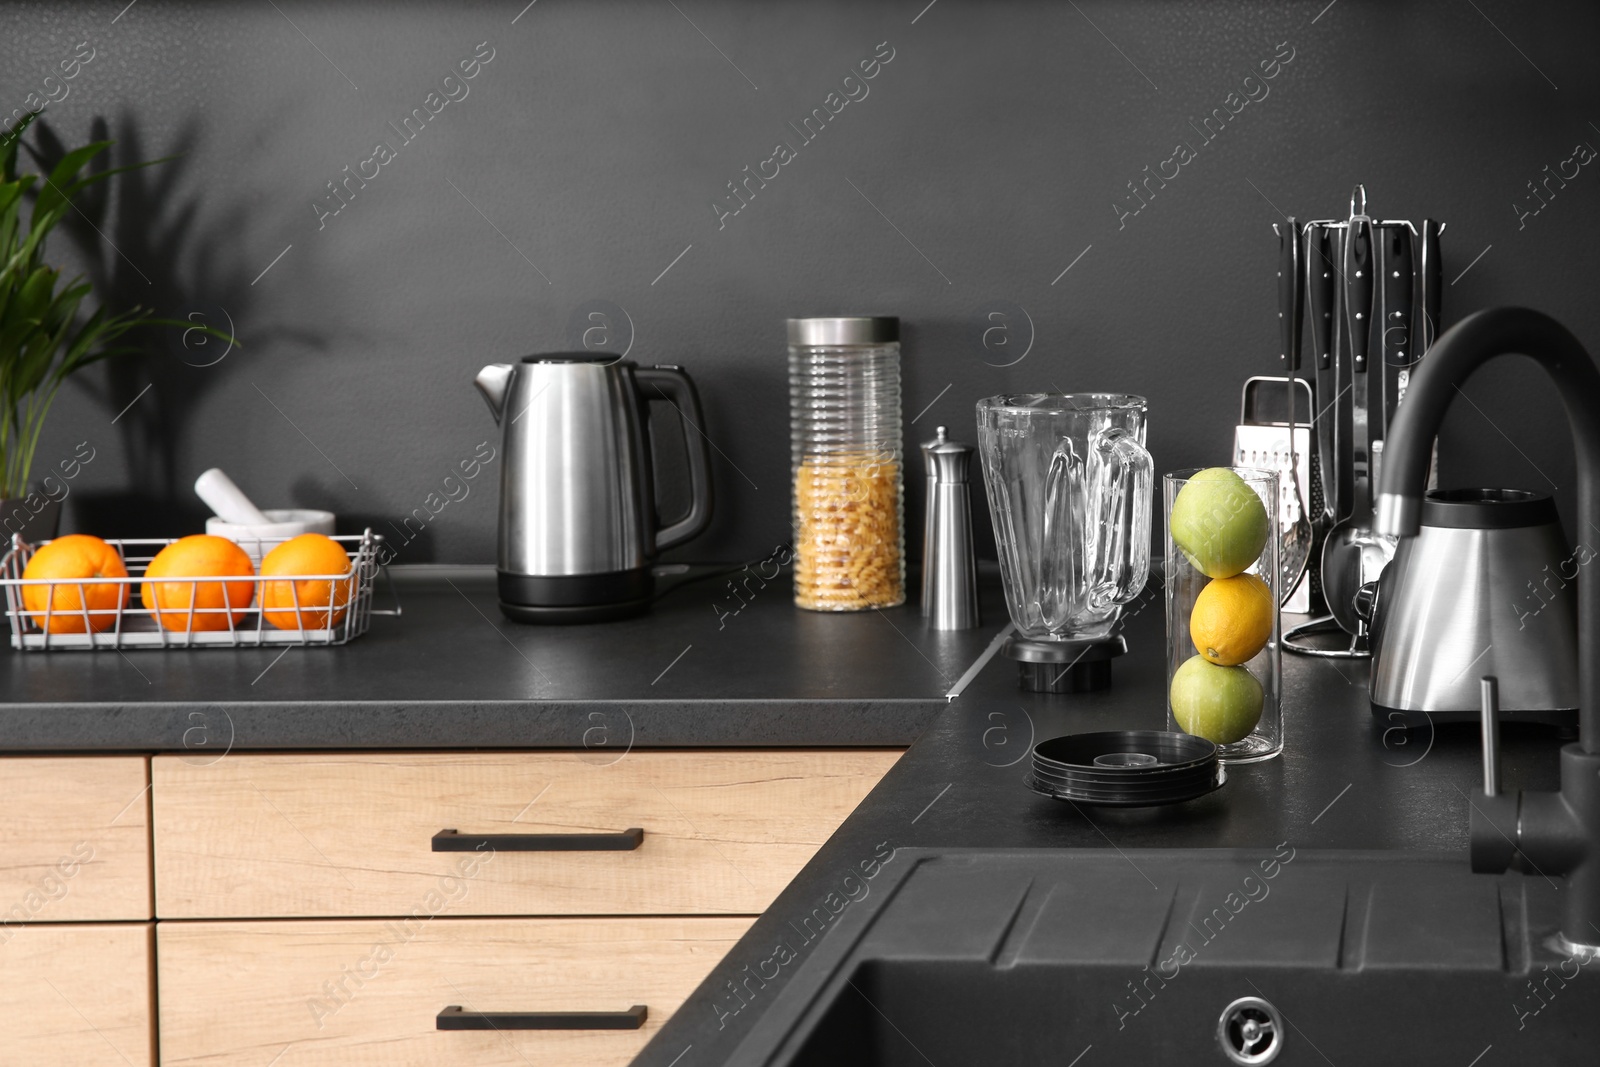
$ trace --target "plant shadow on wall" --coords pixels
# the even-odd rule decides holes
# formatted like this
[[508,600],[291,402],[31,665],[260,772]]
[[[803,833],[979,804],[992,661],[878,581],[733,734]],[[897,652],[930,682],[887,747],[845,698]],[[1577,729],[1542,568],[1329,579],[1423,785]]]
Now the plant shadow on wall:
[[[285,342],[320,351],[329,345],[326,336],[302,326],[257,322],[252,316],[260,297],[250,286],[260,264],[246,259],[247,235],[259,214],[243,197],[221,198],[213,187],[204,196],[186,183],[202,133],[200,119],[189,118],[159,154],[148,149],[136,120],[124,115],[113,138],[103,117],[91,123],[91,139],[116,141],[96,164],[98,170],[164,156],[159,165],[131,171],[88,191],[62,225],[100,299],[110,306],[143,305],[168,319],[194,324],[145,328],[129,334],[128,340],[144,357],[107,361],[99,375],[84,375],[76,384],[92,396],[120,435],[128,472],[128,487],[77,494],[74,526],[112,537],[180,536],[202,526],[206,514],[179,468],[192,427],[205,399],[230,377],[239,375],[245,358],[255,360]],[[41,166],[48,167],[68,151],[65,143],[42,121],[29,147]],[[200,326],[238,339],[239,345],[205,333]]]

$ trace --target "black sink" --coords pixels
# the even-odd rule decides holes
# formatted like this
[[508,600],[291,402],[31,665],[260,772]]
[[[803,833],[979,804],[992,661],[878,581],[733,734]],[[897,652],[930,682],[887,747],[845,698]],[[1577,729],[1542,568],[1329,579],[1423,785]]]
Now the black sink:
[[1559,923],[1559,890],[1537,877],[1473,875],[1462,858],[1446,854],[1296,850],[1286,843],[1275,852],[1202,850],[902,851],[894,864],[910,858],[896,887],[846,910],[738,1049],[735,1062],[806,1065],[869,1064],[918,1067],[964,1064],[1227,1064],[1224,1043],[1238,1051],[1237,1063],[1317,1064],[1440,1063],[1458,1065],[1592,1062],[1600,1042],[1600,963],[1564,957],[1545,945]]

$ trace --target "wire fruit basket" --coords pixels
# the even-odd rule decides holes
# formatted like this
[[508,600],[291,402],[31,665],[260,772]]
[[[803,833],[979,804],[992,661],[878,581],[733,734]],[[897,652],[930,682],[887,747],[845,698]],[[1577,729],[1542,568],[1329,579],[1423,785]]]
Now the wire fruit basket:
[[[163,606],[159,612],[171,627],[161,625],[154,608],[143,604],[140,589],[131,590],[112,607],[91,607],[88,586],[144,586],[144,573],[154,556],[176,539],[107,540],[123,560],[129,577],[55,578],[24,579],[25,568],[38,547],[13,536],[11,547],[0,562],[0,585],[4,585],[12,648],[27,651],[90,650],[94,649],[258,647],[272,645],[339,646],[366,632],[373,612],[373,587],[380,568],[378,552],[384,538],[368,529],[360,535],[334,536],[351,561],[348,573],[340,575],[225,576],[198,578],[156,578],[152,583],[181,587],[174,606]],[[25,587],[55,586],[42,609],[25,605]],[[290,600],[261,610],[265,588],[269,583],[288,593]],[[201,586],[217,586],[222,598],[222,607],[199,606]],[[321,582],[327,582],[327,600],[301,606],[301,588],[317,591]],[[79,632],[52,632],[52,622],[70,614]],[[281,541],[252,542],[242,547],[264,553]],[[241,605],[231,590],[249,584],[250,597]],[[281,629],[268,616],[292,618],[297,625]],[[322,629],[308,627],[307,620],[326,622]],[[69,611],[54,607],[64,601],[73,605]]]

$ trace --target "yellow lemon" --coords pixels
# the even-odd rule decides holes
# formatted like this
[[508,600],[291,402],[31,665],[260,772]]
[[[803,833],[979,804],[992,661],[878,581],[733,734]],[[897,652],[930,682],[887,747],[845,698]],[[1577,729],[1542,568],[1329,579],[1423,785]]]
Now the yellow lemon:
[[1213,579],[1198,594],[1190,616],[1190,636],[1196,649],[1208,662],[1222,666],[1235,666],[1249,661],[1265,647],[1271,635],[1273,619],[1273,599],[1271,590],[1261,578],[1252,574],[1241,574],[1233,577]]

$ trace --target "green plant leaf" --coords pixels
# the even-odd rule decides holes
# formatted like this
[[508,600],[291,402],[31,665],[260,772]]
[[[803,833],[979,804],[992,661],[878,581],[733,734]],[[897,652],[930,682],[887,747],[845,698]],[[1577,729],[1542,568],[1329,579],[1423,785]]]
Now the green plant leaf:
[[15,177],[15,161],[21,137],[31,123],[39,116],[40,112],[31,112],[0,136],[0,178],[9,181]]
[[[63,284],[60,270],[42,261],[47,236],[73,206],[73,198],[85,189],[123,173],[164,162],[173,157],[134,163],[84,175],[83,170],[112,144],[108,141],[95,142],[67,152],[51,166],[31,143],[26,147],[50,176],[14,174],[20,135],[37,115],[30,115],[0,139],[0,302],[0,495],[24,489],[43,422],[60,387],[70,375],[99,360],[142,351],[137,345],[115,343],[132,331],[146,326],[171,326],[202,333],[238,344],[237,339],[208,326],[150,315],[141,306],[113,313],[101,305],[85,317],[80,314],[93,289],[81,276]],[[20,218],[28,194],[35,193],[32,213],[25,227]]]
[[37,230],[41,219],[70,199],[69,188],[77,183],[76,175],[87,163],[110,146],[112,142],[102,141],[92,143],[67,153],[52,170],[39,194],[34,206],[32,226]]

